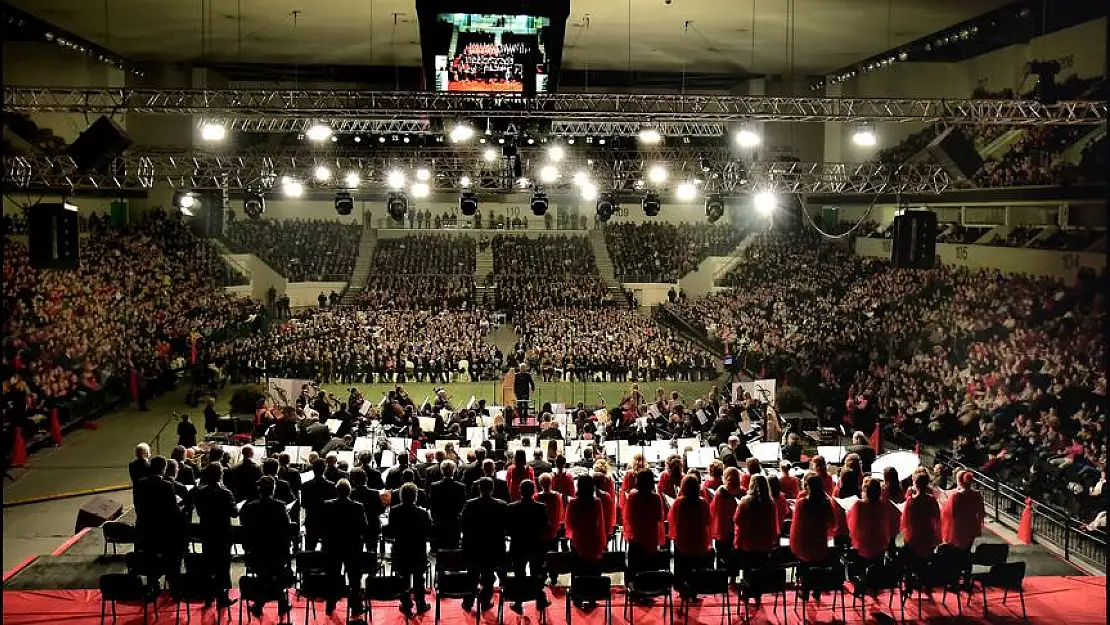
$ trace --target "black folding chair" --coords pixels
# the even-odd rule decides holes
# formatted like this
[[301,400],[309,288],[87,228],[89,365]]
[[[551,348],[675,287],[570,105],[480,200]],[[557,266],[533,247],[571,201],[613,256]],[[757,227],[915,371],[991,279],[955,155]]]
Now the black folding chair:
[[800,592],[796,593],[794,602],[796,607],[801,593],[802,613],[802,622],[806,621],[806,607],[810,593],[820,593],[829,592],[833,594],[832,609],[835,613],[838,595],[842,614],[842,620],[846,622],[845,574],[843,567],[812,567],[799,575],[800,587]]
[[749,569],[745,572],[739,586],[740,596],[744,603],[745,622],[750,622],[749,599],[756,599],[761,601],[763,596],[769,594],[774,595],[773,613],[777,610],[781,600],[783,612],[783,623],[787,621],[787,600],[786,596],[787,584],[787,576],[785,568],[775,567]]
[[545,555],[545,572],[552,581],[553,586],[557,581],[559,576],[572,573],[574,564],[573,554],[565,551],[561,552],[551,551]]
[[709,595],[721,595],[723,604],[722,617],[722,623],[731,623],[730,576],[726,570],[706,569],[694,569],[688,573],[684,581],[687,595],[683,596],[681,602],[681,607],[684,617],[684,623],[688,623],[692,596]]
[[853,605],[854,609],[858,601],[863,605],[864,615],[866,621],[867,596],[870,595],[877,598],[878,594],[883,591],[891,591],[888,600],[888,609],[892,609],[892,605],[895,594],[899,594],[901,611],[901,621],[905,622],[905,603],[907,599],[907,595],[903,585],[903,572],[896,564],[876,563],[866,567],[862,573],[850,576],[848,580],[852,583]]
[[[398,575],[377,575],[368,577],[365,590],[366,609],[369,623],[373,623],[373,601],[400,601],[408,595],[407,581]],[[350,621],[352,606],[348,602],[347,617]]]
[[[439,569],[438,561],[434,584],[435,592],[435,624],[439,624],[441,616],[441,599],[456,599],[465,600],[478,594],[478,576],[468,571],[452,571]],[[475,624],[479,625],[481,617],[481,611],[476,609]]]
[[612,581],[608,576],[601,576],[572,576],[570,586],[565,596],[566,624],[571,625],[572,621],[572,612],[571,607],[572,601],[591,602],[605,602],[605,625],[612,625]]
[[[282,588],[280,584],[272,580],[265,580],[252,575],[245,575],[240,577],[238,583],[239,595],[238,623],[242,625],[244,609],[247,608],[247,624],[252,620],[252,615],[247,604],[263,605],[269,602],[279,602],[283,595],[287,597],[288,587]],[[263,619],[259,618],[260,624]]]
[[179,623],[181,607],[185,606],[187,622],[191,622],[191,616],[190,605],[199,603],[206,605],[217,603],[217,623],[222,622],[222,616],[225,609],[228,614],[229,624],[232,619],[230,606],[220,607],[217,602],[223,595],[222,589],[218,588],[214,574],[209,568],[203,554],[184,554],[185,572],[171,575],[169,579],[170,594],[176,604],[175,609],[175,623]]
[[113,555],[118,555],[117,549],[117,545],[135,544],[136,532],[135,527],[118,521],[107,521],[101,527],[105,543],[103,555],[107,557],[108,545],[112,546]]
[[346,595],[347,585],[341,575],[315,572],[308,571],[304,573],[300,580],[296,594],[299,598],[303,598],[306,602],[305,613],[305,625],[308,625],[310,613],[314,622],[316,617],[316,603],[320,601],[328,602],[333,601],[337,602]]
[[628,576],[626,583],[626,598],[624,614],[630,625],[634,622],[633,599],[650,599],[659,597],[663,598],[666,619],[673,624],[673,603],[674,575],[669,571],[648,571]]
[[1010,545],[1006,543],[981,543],[974,548],[971,554],[972,574],[977,573],[985,573],[989,571],[990,567],[1007,562],[1010,550]]
[[927,593],[931,595],[935,589],[943,589],[942,603],[945,603],[949,592],[956,593],[958,614],[962,616],[962,602],[959,595],[966,572],[971,569],[971,556],[969,552],[958,549],[950,545],[942,544],[930,558],[911,575],[907,578],[909,589],[917,593],[919,616],[922,612],[923,595]]
[[984,609],[984,618],[988,616],[987,588],[1003,589],[1003,604],[1007,601],[1009,592],[1013,591],[1018,593],[1021,603],[1023,620],[1028,620],[1024,596],[1023,583],[1026,571],[1026,564],[1023,560],[1018,562],[997,564],[991,567],[986,574],[973,575],[973,584],[978,582],[982,589]]
[[154,604],[155,617],[157,621],[157,608],[156,597],[151,595],[139,575],[118,573],[102,575],[99,579],[99,587],[102,598],[102,606],[100,624],[104,625],[106,618],[107,605],[111,603],[112,621],[113,625],[117,621],[116,605],[118,604],[142,606],[144,625],[148,622],[148,605]]
[[[500,625],[504,623],[504,606],[506,602],[523,604],[527,602],[538,601],[544,592],[544,587],[541,579],[529,576],[520,577],[509,572],[503,579],[499,595],[497,610],[497,621]],[[539,609],[539,622],[543,625],[547,623],[546,610]]]

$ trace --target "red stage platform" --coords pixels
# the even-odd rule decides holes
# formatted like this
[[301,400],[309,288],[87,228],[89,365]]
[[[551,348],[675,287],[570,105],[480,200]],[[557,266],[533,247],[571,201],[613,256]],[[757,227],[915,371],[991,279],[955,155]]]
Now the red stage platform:
[[[1105,577],[1032,577],[1025,580],[1027,610],[1031,623],[1079,625],[1103,625],[1107,622]],[[97,625],[100,621],[100,594],[94,590],[27,590],[3,592],[3,625],[40,625],[62,623],[69,625]],[[1014,594],[1003,604],[1001,592],[990,592],[988,596],[990,618],[982,619],[982,599],[977,596],[965,610],[965,618],[956,617],[955,600],[950,596],[947,604],[925,601],[923,615],[918,615],[916,599],[906,603],[907,623],[1016,623],[1021,621],[1020,603]],[[690,613],[689,623],[715,625],[723,621],[719,599],[707,599]],[[840,623],[840,611],[831,612],[831,597],[825,597],[821,605],[810,602],[806,623]],[[474,622],[474,616],[462,612],[458,601],[444,601],[442,622],[448,625],[466,625]],[[374,624],[402,625],[403,620],[394,603],[375,603]],[[663,608],[635,608],[635,623],[658,625],[662,622]],[[753,624],[783,623],[781,609],[773,615],[769,599],[762,610],[753,613]],[[871,612],[886,613],[886,599],[883,595],[879,601],[868,606],[867,623],[890,623],[892,619]],[[574,610],[573,621],[585,625],[604,625],[604,610],[600,607],[587,615]],[[550,625],[566,625],[562,596],[559,592],[548,614]],[[138,608],[119,606],[117,623],[131,625],[143,622]],[[214,607],[202,612],[199,605],[190,609],[195,624],[204,625],[217,622]],[[322,605],[318,605],[315,623],[337,625],[343,622],[343,603],[332,617],[325,616]],[[173,623],[175,604],[163,602],[157,620],[151,615],[151,623]],[[614,603],[614,623],[622,624],[623,595],[618,590]],[[276,604],[268,604],[262,623],[268,625],[276,623]],[[294,623],[304,623],[304,602],[296,602],[294,609]],[[863,623],[862,612],[851,610],[849,601],[847,623]],[[801,623],[800,605],[797,613],[791,604],[787,623]],[[433,625],[434,611],[413,620],[423,625]],[[539,621],[534,608],[529,604],[524,617],[533,624]],[[483,615],[482,623],[496,623],[496,609]],[[506,609],[505,622],[518,623],[521,618]],[[742,622],[743,609],[738,612],[734,602],[732,622]],[[237,604],[232,608],[234,622],[238,622]],[[675,623],[682,623],[682,617],[675,613]]]

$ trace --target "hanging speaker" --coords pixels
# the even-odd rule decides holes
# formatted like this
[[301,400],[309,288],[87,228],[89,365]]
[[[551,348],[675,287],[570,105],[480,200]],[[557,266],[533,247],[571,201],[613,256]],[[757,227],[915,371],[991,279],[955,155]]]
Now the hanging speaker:
[[29,254],[31,265],[39,269],[76,269],[79,263],[79,245],[78,212],[77,207],[67,203],[41,203],[27,209],[28,239]]
[[131,140],[117,124],[106,116],[101,116],[84,131],[77,138],[68,148],[67,152],[74,162],[78,172],[86,172],[92,170],[101,170],[107,167],[112,161],[123,153],[132,144]]
[[943,132],[924,149],[946,173],[954,179],[970,180],[982,166],[983,162],[973,142],[957,126],[951,126]]
[[894,268],[930,269],[934,267],[936,258],[937,216],[933,211],[906,211],[894,218],[894,234],[891,252],[891,263]]

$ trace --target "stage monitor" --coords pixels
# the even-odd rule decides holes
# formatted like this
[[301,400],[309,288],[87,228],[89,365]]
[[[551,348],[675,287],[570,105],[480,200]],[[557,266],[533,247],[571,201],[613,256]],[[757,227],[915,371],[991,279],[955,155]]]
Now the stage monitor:
[[517,95],[526,96],[554,91],[561,61],[566,19],[569,14],[569,1],[563,0],[551,3],[474,1],[446,3],[441,0],[425,0],[417,3],[420,26],[422,55],[427,89],[439,92],[450,92]]

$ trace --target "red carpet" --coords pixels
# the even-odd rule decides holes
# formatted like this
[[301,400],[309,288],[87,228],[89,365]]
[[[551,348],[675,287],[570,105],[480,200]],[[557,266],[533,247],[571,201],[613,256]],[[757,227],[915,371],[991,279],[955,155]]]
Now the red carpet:
[[[1031,623],[1076,625],[1104,625],[1106,621],[1105,577],[1036,577],[1025,580],[1026,603]],[[55,623],[70,625],[97,625],[100,617],[100,594],[96,590],[3,591],[3,625],[33,625]],[[1013,593],[1004,605],[1000,591],[988,594],[990,619],[982,619],[982,604],[979,595],[965,611],[967,618],[957,618],[955,600],[950,596],[947,604],[924,602],[924,619],[918,616],[916,600],[906,603],[906,615],[909,622],[930,623],[1018,623],[1021,617],[1020,603]],[[719,599],[706,599],[703,604],[690,613],[690,622],[702,625],[716,625],[722,622]],[[375,602],[374,624],[402,625],[403,620],[394,603]],[[840,623],[839,607],[835,615],[830,611],[831,599],[826,596],[815,615],[810,602],[807,623]],[[442,622],[452,625],[465,625],[474,622],[472,614],[467,618],[456,601],[445,601]],[[634,622],[649,625],[661,624],[662,608],[637,608]],[[118,606],[118,624],[134,625],[142,622],[141,611],[132,607]],[[773,616],[769,600],[761,612],[753,613],[752,623],[783,623],[781,609]],[[585,625],[603,625],[605,612],[600,607],[587,616],[574,610],[573,621]],[[562,595],[558,594],[548,614],[550,625],[565,625]],[[215,609],[203,611],[199,605],[191,608],[194,624],[205,625],[216,622]],[[341,603],[334,617],[325,617],[322,605],[318,605],[315,623],[342,625],[343,607]],[[159,619],[150,618],[152,623],[173,623],[174,604],[161,603]],[[614,624],[625,624],[622,614],[623,595],[618,592],[614,604]],[[262,624],[270,625],[276,622],[276,604],[268,604]],[[294,609],[294,623],[304,623],[304,602],[297,602]],[[862,613],[851,610],[849,598],[848,623],[863,623]],[[433,625],[434,611],[414,620],[418,625]],[[525,613],[526,622],[539,623],[534,609],[530,604]],[[496,610],[483,615],[482,623],[491,625],[496,622]],[[801,623],[800,605],[798,612],[788,611],[789,623]],[[505,622],[514,625],[521,620],[506,608]],[[886,600],[884,596],[870,608],[885,612]],[[887,617],[877,621],[869,608],[867,623],[892,622]],[[742,622],[742,614],[733,604],[733,622]],[[232,609],[235,623],[238,617],[237,604]],[[676,613],[675,623],[682,623],[684,619]]]

